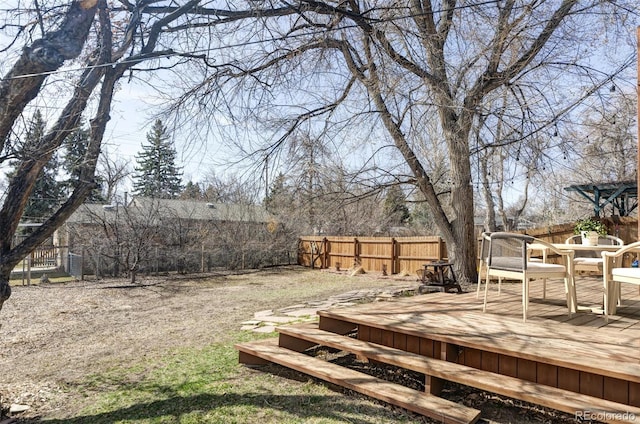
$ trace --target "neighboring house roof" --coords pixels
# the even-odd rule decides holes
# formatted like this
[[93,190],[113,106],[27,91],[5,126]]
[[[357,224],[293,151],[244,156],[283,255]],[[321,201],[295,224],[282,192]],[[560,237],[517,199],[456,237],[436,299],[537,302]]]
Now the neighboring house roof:
[[231,221],[240,222],[259,222],[264,223],[269,222],[272,218],[268,213],[264,207],[258,205],[218,203],[188,200],[166,199],[158,199],[142,197],[135,197],[128,206],[136,206],[142,209],[159,207],[160,213],[168,217],[174,217],[186,219],[203,220]]
[[72,223],[88,223],[95,222],[96,218],[105,219],[116,215],[116,208],[126,208],[129,213],[138,213],[143,214],[156,209],[160,218],[175,219],[182,219],[206,221],[220,221],[266,223],[273,219],[264,207],[256,205],[230,204],[198,201],[190,200],[160,199],[141,197],[136,197],[127,205],[112,205],[84,204],[71,216],[67,222]]
[[106,220],[109,216],[113,215],[112,208],[115,208],[115,206],[99,204],[83,204],[67,219],[66,223],[75,223],[79,224],[86,223],[92,223],[96,222],[96,218],[101,218]]

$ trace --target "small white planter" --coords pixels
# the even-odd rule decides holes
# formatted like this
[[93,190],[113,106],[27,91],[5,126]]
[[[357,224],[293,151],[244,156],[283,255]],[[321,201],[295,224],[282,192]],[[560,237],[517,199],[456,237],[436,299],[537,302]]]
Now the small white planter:
[[599,236],[597,232],[593,231],[582,231],[581,233],[582,239],[582,243],[583,245],[594,246],[598,244],[598,240]]

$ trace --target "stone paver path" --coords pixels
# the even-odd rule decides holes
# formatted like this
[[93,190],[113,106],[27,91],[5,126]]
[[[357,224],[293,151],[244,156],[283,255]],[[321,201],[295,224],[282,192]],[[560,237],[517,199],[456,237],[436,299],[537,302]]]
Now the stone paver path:
[[268,333],[274,332],[276,327],[281,325],[302,322],[309,322],[318,320],[317,311],[331,308],[352,306],[359,303],[363,303],[388,300],[396,297],[417,294],[419,291],[419,283],[414,283],[401,286],[395,286],[383,288],[354,290],[332,296],[326,300],[316,301],[311,301],[275,310],[269,310],[259,311],[255,313],[253,319],[243,322],[241,328],[243,330]]

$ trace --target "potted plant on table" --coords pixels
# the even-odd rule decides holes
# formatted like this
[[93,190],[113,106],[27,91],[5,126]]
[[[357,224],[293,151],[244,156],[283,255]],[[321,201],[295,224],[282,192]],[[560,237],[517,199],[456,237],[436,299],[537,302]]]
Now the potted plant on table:
[[582,244],[589,245],[597,245],[599,236],[607,234],[607,228],[604,223],[600,221],[593,218],[586,218],[577,221],[574,227],[574,233],[582,235]]

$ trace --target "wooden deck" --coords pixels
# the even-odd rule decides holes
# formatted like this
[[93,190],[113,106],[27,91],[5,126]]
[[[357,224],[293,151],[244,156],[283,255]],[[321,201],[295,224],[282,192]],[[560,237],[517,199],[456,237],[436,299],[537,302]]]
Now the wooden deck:
[[[533,282],[531,286],[529,319],[522,323],[521,283],[503,283],[501,295],[497,291],[497,284],[490,285],[488,312],[482,313],[482,296],[477,300],[475,291],[461,294],[434,293],[319,312],[319,324],[311,329],[308,325],[281,328],[279,340],[261,351],[257,344],[238,345],[241,362],[250,364],[276,362],[322,378],[322,374],[336,376],[336,369],[321,371],[322,365],[293,366],[286,361],[313,346],[322,345],[340,349],[367,359],[391,364],[424,373],[427,387],[415,412],[437,417],[444,422],[475,422],[480,414],[459,405],[460,415],[453,413],[457,409],[429,400],[438,395],[444,379],[575,414],[590,410],[601,411],[601,422],[640,422],[640,294],[637,286],[622,285],[622,305],[606,325],[602,313],[602,278],[586,277],[576,279],[579,312],[569,319],[563,285],[559,280],[548,281],[546,299],[542,299],[542,282]],[[388,396],[389,388],[376,392],[370,380],[360,391],[388,402],[407,407]],[[348,382],[358,380],[352,375]]]

